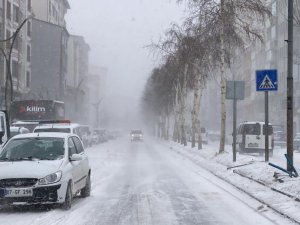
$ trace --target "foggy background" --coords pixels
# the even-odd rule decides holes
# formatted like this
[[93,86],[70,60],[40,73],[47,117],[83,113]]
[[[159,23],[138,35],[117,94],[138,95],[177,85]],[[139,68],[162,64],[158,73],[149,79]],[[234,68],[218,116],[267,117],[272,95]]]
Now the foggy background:
[[[71,7],[67,15],[68,30],[72,33],[76,34],[83,35],[91,48],[90,57],[90,64],[100,66],[107,67],[108,73],[105,96],[103,100],[101,112],[102,120],[110,123],[103,126],[108,126],[133,128],[139,126],[139,108],[140,98],[146,81],[151,71],[160,60],[154,58],[149,49],[144,47],[153,41],[157,41],[172,22],[180,22],[184,15],[184,7],[176,4],[176,0],[108,0],[87,0],[83,1],[73,0],[69,0]],[[109,115],[109,122],[107,116],[107,115]]]

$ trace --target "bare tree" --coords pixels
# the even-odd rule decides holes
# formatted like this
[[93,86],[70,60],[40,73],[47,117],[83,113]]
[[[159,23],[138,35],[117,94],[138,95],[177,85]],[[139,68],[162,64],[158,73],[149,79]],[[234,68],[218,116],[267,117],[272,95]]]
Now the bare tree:
[[[250,41],[257,39],[263,41],[263,29],[261,29],[266,18],[272,15],[268,7],[266,0],[223,0],[219,1],[209,0],[186,0],[191,10],[190,16],[187,20],[187,24],[200,24],[202,29],[204,23],[206,28],[202,30],[210,37],[210,40],[214,40],[213,46],[215,48],[211,55],[215,61],[219,63],[220,72],[221,90],[221,134],[219,150],[220,154],[224,151],[225,141],[226,108],[225,107],[225,66],[230,64],[231,54],[232,50],[237,47],[242,48]],[[180,0],[177,2],[182,2],[185,0]]]

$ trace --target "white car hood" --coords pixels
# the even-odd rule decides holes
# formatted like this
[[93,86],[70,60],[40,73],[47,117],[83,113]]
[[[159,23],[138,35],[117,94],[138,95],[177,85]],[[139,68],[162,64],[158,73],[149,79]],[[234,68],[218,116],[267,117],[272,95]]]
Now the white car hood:
[[4,162],[0,162],[0,179],[19,178],[42,178],[52,173],[59,171],[61,166],[63,162],[63,160],[48,161],[26,161]]

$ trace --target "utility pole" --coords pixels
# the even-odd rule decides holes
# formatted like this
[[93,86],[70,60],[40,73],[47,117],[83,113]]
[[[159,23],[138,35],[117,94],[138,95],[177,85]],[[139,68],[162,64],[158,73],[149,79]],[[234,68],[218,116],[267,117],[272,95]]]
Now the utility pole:
[[[288,50],[287,55],[288,53],[287,62],[287,155],[290,160],[291,160],[293,166],[293,0],[288,0],[288,38],[287,42],[288,46]],[[287,163],[287,170],[290,171],[292,170],[292,166]]]
[[232,132],[233,138],[233,145],[232,143],[233,151],[233,162],[236,162],[236,138],[237,134],[236,130],[237,124],[236,126],[237,122],[237,102],[236,89],[236,85],[235,78],[233,78],[234,97],[233,100],[233,134]]

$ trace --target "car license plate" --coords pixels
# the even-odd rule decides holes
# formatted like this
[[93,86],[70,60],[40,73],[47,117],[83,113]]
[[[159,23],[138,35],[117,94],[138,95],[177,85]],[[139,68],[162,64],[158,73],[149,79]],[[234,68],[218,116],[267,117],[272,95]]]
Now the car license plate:
[[29,188],[9,188],[4,190],[4,196],[7,197],[29,197],[33,195],[33,190]]

